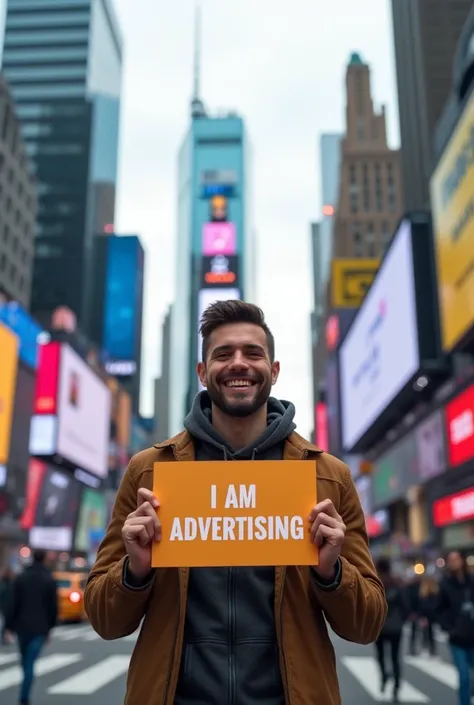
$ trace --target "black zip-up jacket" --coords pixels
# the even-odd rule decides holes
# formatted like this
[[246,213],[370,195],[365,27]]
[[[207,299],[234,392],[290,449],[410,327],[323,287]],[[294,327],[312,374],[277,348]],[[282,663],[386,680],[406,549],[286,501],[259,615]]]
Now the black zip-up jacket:
[[27,637],[46,636],[56,624],[58,611],[57,600],[57,588],[56,583],[50,571],[41,564],[33,564],[25,569],[25,571],[16,578],[13,584],[11,604],[6,617],[6,626],[7,630],[15,632],[19,635]]
[[450,643],[459,646],[472,648],[474,644],[474,615],[468,613],[462,614],[463,606],[470,602],[474,605],[474,577],[467,572],[461,582],[456,576],[448,575],[441,581],[437,613],[437,621],[441,628],[448,633]]

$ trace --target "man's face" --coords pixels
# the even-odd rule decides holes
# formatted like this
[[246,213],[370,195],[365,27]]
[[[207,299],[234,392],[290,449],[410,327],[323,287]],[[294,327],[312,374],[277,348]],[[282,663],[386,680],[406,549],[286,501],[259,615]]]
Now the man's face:
[[453,572],[458,572],[462,570],[464,566],[464,563],[461,554],[457,551],[451,551],[447,557],[447,565],[449,570]]
[[212,402],[223,412],[233,417],[244,417],[254,414],[267,402],[272,386],[277,381],[279,372],[279,362],[271,364],[265,331],[259,326],[247,323],[224,325],[216,329],[210,337],[206,361],[198,364],[198,374],[202,383],[207,389]]

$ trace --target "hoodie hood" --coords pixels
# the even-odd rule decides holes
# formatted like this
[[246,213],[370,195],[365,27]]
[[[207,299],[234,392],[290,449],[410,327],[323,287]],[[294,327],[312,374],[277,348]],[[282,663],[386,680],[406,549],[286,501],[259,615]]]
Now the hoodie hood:
[[257,455],[261,456],[275,446],[282,443],[295,429],[296,425],[293,420],[295,415],[295,406],[290,402],[270,397],[267,403],[267,427],[263,434],[251,445],[236,451],[229,446],[217,433],[212,424],[211,400],[207,391],[202,391],[196,395],[191,411],[184,420],[184,428],[195,438],[219,451],[219,455],[223,455],[224,459],[247,460],[254,460]]

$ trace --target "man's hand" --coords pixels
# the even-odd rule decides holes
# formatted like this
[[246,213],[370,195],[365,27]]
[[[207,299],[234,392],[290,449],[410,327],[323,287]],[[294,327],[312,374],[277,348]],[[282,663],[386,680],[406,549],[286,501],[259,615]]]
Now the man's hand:
[[157,516],[156,511],[159,506],[159,502],[151,491],[141,487],[137,494],[137,509],[128,516],[122,529],[122,536],[129,559],[128,567],[132,575],[139,579],[145,578],[150,573],[152,548],[153,541],[161,541],[161,524]]
[[322,579],[329,582],[336,577],[336,565],[340,555],[346,532],[346,527],[341,517],[336,510],[331,500],[327,499],[316,505],[309,515],[310,532],[312,541],[319,549],[319,564],[313,568],[318,576]]

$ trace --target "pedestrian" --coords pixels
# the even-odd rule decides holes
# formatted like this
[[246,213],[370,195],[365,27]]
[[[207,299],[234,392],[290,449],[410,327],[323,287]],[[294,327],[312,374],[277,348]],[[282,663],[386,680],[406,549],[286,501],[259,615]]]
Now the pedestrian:
[[[393,676],[393,688],[392,697],[394,703],[398,703],[401,680],[401,671],[400,656],[402,641],[403,627],[408,617],[410,608],[405,587],[392,573],[392,567],[390,561],[385,558],[380,558],[377,563],[377,572],[384,586],[388,608],[387,617],[379,636],[375,642],[377,658],[381,676],[381,693],[385,692],[390,676]],[[389,674],[386,663],[387,647],[390,651],[392,673]]]
[[406,588],[406,594],[410,610],[409,619],[408,619],[410,627],[409,644],[409,652],[411,656],[416,656],[419,650],[418,647],[421,635],[420,620],[420,583],[421,585],[420,577],[415,575],[407,585]]
[[445,574],[441,582],[438,607],[438,622],[443,630],[447,632],[453,661],[458,672],[459,682],[458,692],[459,696],[459,705],[470,705],[471,693],[474,685],[472,675],[474,668],[474,577],[469,573],[465,559],[459,551],[452,551],[447,555]]
[[7,617],[6,626],[8,631],[16,633],[20,652],[23,677],[20,694],[20,705],[28,705],[30,701],[30,694],[34,679],[34,668],[36,660],[47,641],[51,630],[57,622],[57,587],[54,579],[46,564],[47,553],[35,549],[32,553],[32,564],[14,579],[11,606]]
[[[274,356],[274,339],[259,307],[239,301],[220,301],[208,307],[201,318],[202,362],[196,367],[201,384],[207,389],[196,396],[181,434],[133,457],[117,492],[112,519],[85,588],[85,607],[93,628],[106,640],[130,635],[142,623],[140,635],[132,657],[127,684],[126,705],[197,705],[203,703],[281,705],[291,703],[302,705],[341,705],[334,653],[324,618],[339,636],[362,645],[375,641],[387,614],[384,592],[370,556],[364,516],[349,469],[343,463],[295,434],[295,405],[269,396],[273,385],[277,382],[280,367]],[[196,474],[201,462],[217,460],[277,460],[285,459],[316,461],[318,503],[308,516],[308,532],[319,550],[318,566],[239,567],[150,569],[152,544],[161,540],[158,497],[152,495],[153,465],[162,461],[196,461]]]
[[421,632],[423,653],[432,657],[436,656],[436,642],[434,632],[439,596],[439,586],[434,577],[428,576],[424,576],[420,582],[419,597],[419,624]]
[[10,644],[10,639],[9,639],[6,627],[6,616],[9,612],[12,600],[13,584],[14,574],[11,568],[7,567],[4,571],[2,576],[0,579],[0,614],[2,621],[0,633],[0,643],[5,646]]

